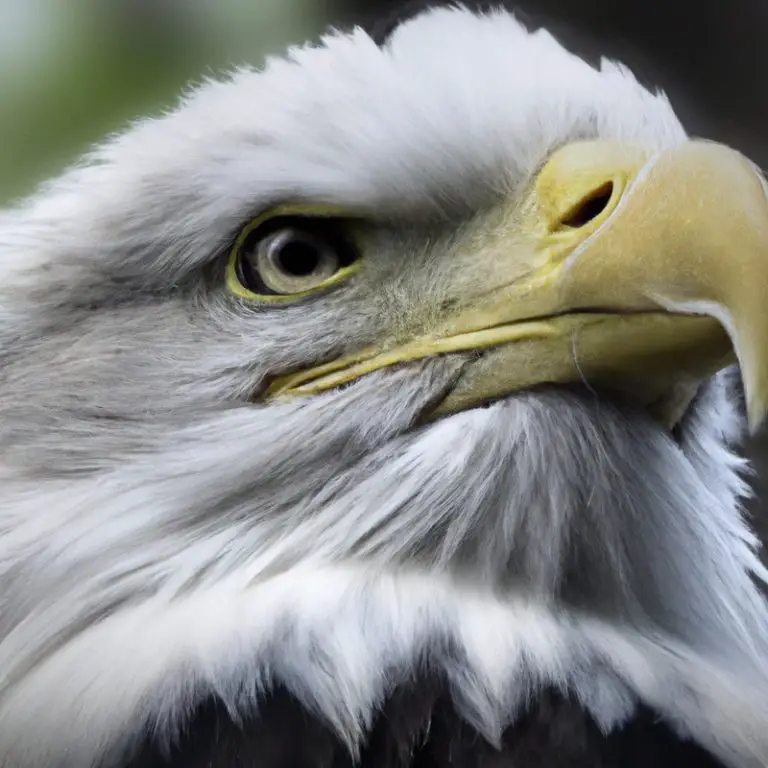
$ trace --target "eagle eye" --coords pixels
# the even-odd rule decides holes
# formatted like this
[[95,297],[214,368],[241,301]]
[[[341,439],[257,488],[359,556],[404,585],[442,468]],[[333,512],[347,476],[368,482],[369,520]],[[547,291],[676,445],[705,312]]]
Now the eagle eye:
[[352,242],[343,220],[325,217],[280,216],[264,221],[258,220],[247,227],[240,236],[231,254],[227,277],[230,290],[240,298],[267,301],[283,301],[300,298],[337,283],[353,272],[359,259],[359,253]]

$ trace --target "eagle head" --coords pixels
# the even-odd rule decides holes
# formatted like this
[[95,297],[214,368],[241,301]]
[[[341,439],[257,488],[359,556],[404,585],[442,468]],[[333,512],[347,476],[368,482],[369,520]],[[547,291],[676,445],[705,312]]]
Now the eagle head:
[[[664,95],[644,89],[624,67],[605,61],[594,69],[542,31],[529,32],[509,12],[442,8],[419,14],[378,42],[362,30],[328,33],[319,43],[197,87],[169,114],[137,123],[0,217],[0,767],[79,768],[159,764],[136,756],[173,751],[197,733],[196,715],[210,706],[241,734],[256,727],[281,695],[361,764],[387,705],[404,689],[438,680],[441,698],[482,743],[502,748],[545,690],[567,699],[608,739],[644,709],[727,765],[752,766],[768,762],[768,609],[756,583],[765,577],[740,509],[743,464],[732,448],[747,422],[756,428],[768,408],[768,204],[765,179],[734,149],[689,138]],[[175,765],[225,765],[211,739]],[[409,755],[427,736],[431,703],[418,727],[399,738]],[[745,387],[746,419],[736,391],[737,366]]]

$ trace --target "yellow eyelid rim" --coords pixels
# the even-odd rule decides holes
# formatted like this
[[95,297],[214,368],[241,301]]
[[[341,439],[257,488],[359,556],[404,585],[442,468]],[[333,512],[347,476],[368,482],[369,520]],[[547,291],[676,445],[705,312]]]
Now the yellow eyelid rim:
[[296,301],[313,295],[345,280],[360,270],[362,258],[357,260],[352,264],[342,268],[331,277],[313,288],[302,292],[287,294],[259,294],[251,291],[243,286],[237,276],[236,263],[240,250],[251,233],[272,219],[292,216],[309,218],[344,218],[349,219],[360,218],[360,214],[339,206],[320,205],[285,204],[271,209],[253,219],[239,234],[230,252],[226,272],[226,285],[231,294],[240,299],[265,303],[284,303]]

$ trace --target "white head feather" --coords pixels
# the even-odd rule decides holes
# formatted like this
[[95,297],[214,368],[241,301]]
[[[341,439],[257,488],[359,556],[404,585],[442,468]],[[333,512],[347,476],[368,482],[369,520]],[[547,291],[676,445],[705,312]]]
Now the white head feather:
[[[679,445],[646,415],[573,390],[528,393],[415,430],[413,418],[452,379],[452,361],[436,360],[391,374],[378,374],[307,403],[252,404],[247,397],[270,375],[362,345],[382,334],[409,335],[455,286],[449,255],[464,222],[519,194],[554,147],[578,138],[616,138],[659,150],[687,139],[666,98],[648,93],[622,68],[604,62],[599,72],[565,51],[547,33],[530,34],[505,12],[482,17],[456,9],[430,12],[400,27],[383,48],[361,31],[329,34],[321,43],[197,89],[171,115],[141,122],[0,219],[0,585],[0,767],[95,766],[106,756],[122,754],[148,728],[172,731],[197,700],[214,692],[237,712],[253,707],[259,693],[278,681],[330,721],[354,749],[381,698],[430,649],[432,664],[449,672],[457,703],[483,734],[496,739],[536,680],[572,689],[606,729],[617,724],[640,698],[735,766],[768,760],[768,739],[759,721],[768,706],[768,614],[751,576],[763,577],[739,509],[741,463],[728,448],[741,429],[725,374],[708,384],[681,427]],[[320,301],[275,309],[244,306],[226,293],[222,277],[227,244],[255,213],[287,200],[352,205],[368,217],[374,251],[364,277]]]

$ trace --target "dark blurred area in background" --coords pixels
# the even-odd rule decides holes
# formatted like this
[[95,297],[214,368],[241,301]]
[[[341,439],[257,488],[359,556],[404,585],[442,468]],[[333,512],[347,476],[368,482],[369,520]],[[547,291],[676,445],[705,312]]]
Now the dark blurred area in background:
[[[287,45],[315,36],[329,25],[370,24],[378,17],[396,13],[403,0],[0,0],[0,204],[28,193],[41,180],[54,174],[105,134],[122,128],[129,120],[168,108],[186,85],[244,62],[258,65],[266,54],[278,53]],[[768,6],[765,0],[521,0],[511,3],[532,26],[545,25],[571,49],[594,58],[602,54],[623,61],[647,84],[666,90],[690,133],[731,143],[768,170]],[[768,541],[768,536],[768,477],[768,438],[762,435],[748,446],[761,472],[756,482],[755,522]],[[448,44],[443,55],[451,56]]]

